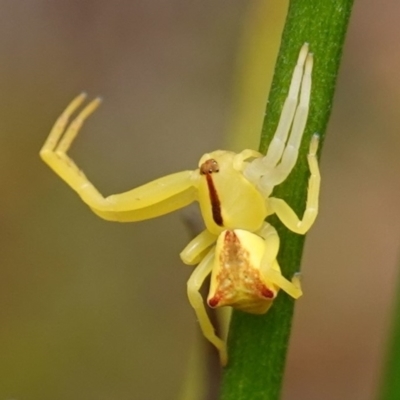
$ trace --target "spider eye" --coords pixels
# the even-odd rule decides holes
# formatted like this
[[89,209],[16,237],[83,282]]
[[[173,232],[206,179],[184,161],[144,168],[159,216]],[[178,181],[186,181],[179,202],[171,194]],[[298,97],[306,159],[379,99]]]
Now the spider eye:
[[215,172],[219,172],[219,166],[216,160],[212,159],[210,159],[206,161],[200,166],[200,174],[204,175],[208,175],[213,173]]

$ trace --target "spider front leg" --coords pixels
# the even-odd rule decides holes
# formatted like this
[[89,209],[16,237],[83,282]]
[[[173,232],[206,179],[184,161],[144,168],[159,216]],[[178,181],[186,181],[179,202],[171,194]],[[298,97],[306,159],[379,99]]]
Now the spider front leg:
[[[301,140],[304,133],[308,116],[311,91],[311,76],[313,64],[313,56],[309,53],[307,56],[304,69],[304,74],[302,78],[299,100],[294,117],[290,136],[283,151],[280,163],[262,177],[262,181],[273,187],[285,181],[292,170],[297,161]],[[285,118],[283,111],[282,113],[281,119]]]
[[320,174],[316,154],[318,149],[319,139],[318,135],[314,134],[311,141],[308,157],[308,162],[311,174],[309,180],[306,208],[302,220],[299,219],[293,210],[284,200],[272,197],[267,200],[268,207],[272,212],[277,214],[278,217],[287,228],[296,233],[301,234],[305,234],[313,224],[318,213],[318,202],[320,186]]
[[42,158],[72,189],[76,191],[84,202],[98,215],[104,219],[123,222],[144,220],[162,215],[176,210],[189,204],[195,200],[196,196],[197,174],[193,171],[185,171],[169,175],[124,193],[113,195],[105,198],[94,186],[66,153],[87,117],[100,105],[100,99],[96,99],[91,102],[68,124],[72,114],[76,111],[86,98],[86,94],[81,94],[72,101],[56,122],[40,152]]
[[215,334],[214,328],[206,311],[203,299],[199,291],[204,282],[204,281],[211,272],[214,264],[215,252],[215,246],[208,253],[196,268],[187,282],[187,290],[189,301],[195,312],[203,334],[218,350],[221,364],[225,367],[228,358],[227,353],[226,343]]
[[313,58],[312,54],[308,52],[308,45],[306,42],[302,47],[293,73],[288,95],[284,103],[277,129],[269,146],[266,156],[257,159],[251,162],[244,171],[245,176],[258,187],[265,197],[269,197],[274,187],[285,180],[293,168],[296,163],[300,144],[305,128],[308,115],[311,91],[311,78],[313,63]]

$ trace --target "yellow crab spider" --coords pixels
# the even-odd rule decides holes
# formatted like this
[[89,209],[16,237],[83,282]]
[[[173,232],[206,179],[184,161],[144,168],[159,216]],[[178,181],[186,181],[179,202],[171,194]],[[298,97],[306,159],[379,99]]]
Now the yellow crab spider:
[[266,313],[280,289],[295,299],[302,295],[299,279],[295,276],[290,282],[282,275],[277,261],[279,238],[276,229],[264,220],[268,216],[275,213],[287,228],[299,234],[305,234],[311,227],[317,215],[320,180],[319,170],[316,156],[319,138],[315,134],[311,140],[308,157],[310,176],[306,207],[303,218],[299,219],[295,213],[285,201],[271,196],[272,190],[286,179],[297,161],[299,148],[308,116],[311,88],[312,54],[308,52],[308,44],[303,44],[292,77],[288,96],[285,102],[276,132],[265,156],[253,150],[245,150],[238,154],[228,151],[217,150],[202,156],[196,170],[180,172],[166,176],[124,193],[104,197],[69,157],[67,151],[85,120],[101,104],[99,99],[93,100],[68,124],[72,114],[81,106],[86,96],[82,94],[75,98],[57,120],[40,152],[42,158],[81,198],[96,214],[107,220],[125,222],[144,220],[164,215],[198,200],[206,228],[185,247],[180,255],[185,264],[197,265],[188,281],[187,290],[190,303],[194,309],[204,336],[217,348],[223,365],[227,363],[226,343],[216,335],[199,291],[206,277],[211,273],[211,281],[207,304],[211,307],[231,306],[249,313],[260,314]]

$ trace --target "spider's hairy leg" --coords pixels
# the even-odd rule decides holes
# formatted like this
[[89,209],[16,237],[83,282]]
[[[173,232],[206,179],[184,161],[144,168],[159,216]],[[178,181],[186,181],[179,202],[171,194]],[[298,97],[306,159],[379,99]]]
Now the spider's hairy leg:
[[319,139],[318,135],[314,134],[311,140],[308,157],[308,162],[311,174],[309,180],[306,207],[302,220],[299,219],[293,210],[284,200],[272,197],[267,200],[268,206],[278,217],[287,228],[296,233],[301,234],[305,234],[310,228],[314,222],[318,213],[318,202],[320,186],[320,174],[316,154],[318,149]]
[[279,265],[276,259],[279,251],[280,240],[276,229],[271,225],[265,222],[260,232],[260,236],[265,240],[265,250],[261,264],[261,273],[265,279],[281,289],[295,299],[299,298],[302,294],[299,278],[295,275],[290,283],[282,274]]
[[268,148],[266,156],[262,158],[254,160],[245,170],[245,176],[250,180],[255,182],[270,169],[274,168],[281,158],[284,150],[285,146],[297,107],[300,88],[303,79],[304,67],[308,54],[308,43],[305,43],[302,47],[300,51],[296,66],[293,73],[288,95],[284,103],[276,132]]
[[205,230],[198,235],[184,248],[180,254],[180,256],[183,262],[188,265],[195,265],[199,263],[204,257],[210,246],[214,244],[218,237],[207,230]]
[[72,189],[76,191],[85,203],[97,214],[105,219],[119,221],[136,221],[151,218],[171,212],[189,204],[195,200],[195,192],[196,180],[192,171],[184,171],[161,178],[124,193],[110,196],[105,199],[66,153],[87,117],[100,105],[100,98],[95,99],[83,108],[67,127],[72,115],[76,111],[86,98],[86,94],[81,94],[73,100],[57,120],[40,152],[41,157]]
[[225,342],[215,334],[214,328],[209,318],[205,308],[204,301],[199,291],[207,276],[210,274],[213,267],[215,254],[215,247],[209,251],[209,252],[196,268],[193,272],[187,283],[187,290],[189,301],[194,309],[204,336],[218,349],[221,363],[223,365],[227,365],[227,351]]

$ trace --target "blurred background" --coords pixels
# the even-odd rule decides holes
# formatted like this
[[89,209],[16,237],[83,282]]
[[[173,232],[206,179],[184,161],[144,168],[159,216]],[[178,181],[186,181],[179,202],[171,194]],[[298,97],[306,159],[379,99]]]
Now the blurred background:
[[[187,223],[197,216],[195,208],[136,224],[109,223],[97,218],[62,181],[39,160],[38,152],[55,120],[73,97],[84,89],[91,96],[102,95],[104,103],[89,120],[70,153],[104,195],[121,192],[165,174],[196,167],[198,158],[206,151],[240,146],[228,133],[241,83],[238,73],[250,3],[237,0],[228,2],[202,1],[95,1],[1,0],[0,5],[0,177],[2,190],[0,213],[0,400],[189,399],[184,393],[188,376],[198,376],[201,382],[195,394],[207,396],[207,377],[198,367],[192,374],[194,348],[201,338],[193,312],[186,299],[186,282],[192,269],[182,264],[178,255],[193,234]],[[308,237],[303,267],[305,295],[297,304],[283,397],[287,400],[369,400],[375,397],[389,328],[398,267],[400,220],[400,121],[398,109],[400,101],[399,2],[366,0],[355,3],[345,47],[332,116],[322,157],[322,193],[320,217]],[[265,73],[271,75],[286,6],[285,1],[267,0],[265,22],[271,29],[267,39]],[[249,138],[246,146],[257,146],[258,138]]]

